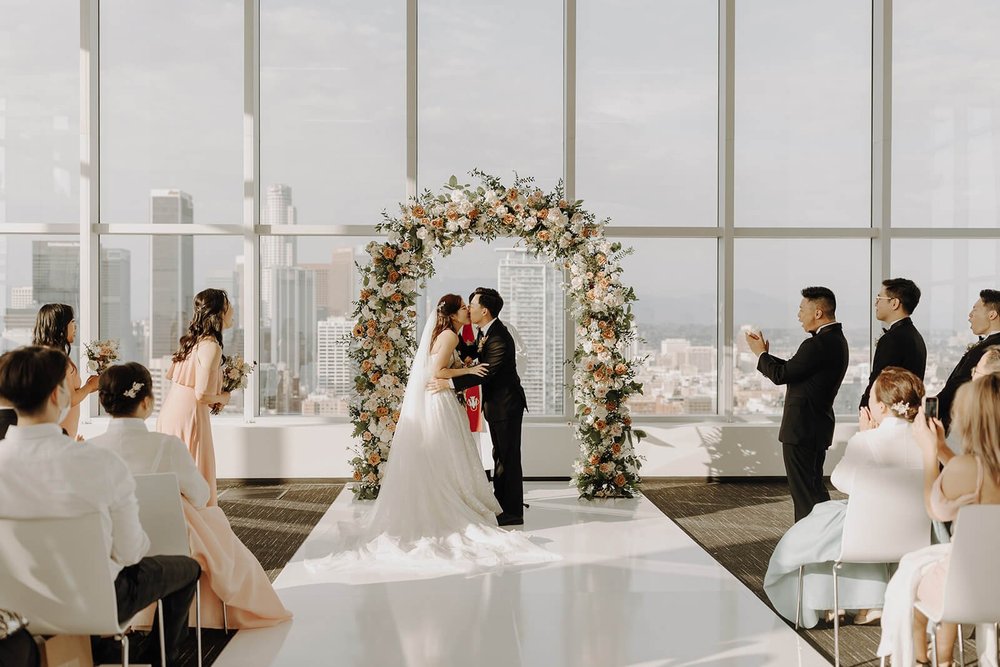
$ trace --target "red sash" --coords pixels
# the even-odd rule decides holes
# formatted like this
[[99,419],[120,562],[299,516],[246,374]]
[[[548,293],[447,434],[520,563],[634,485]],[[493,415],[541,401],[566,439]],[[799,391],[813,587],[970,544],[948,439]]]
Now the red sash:
[[[468,417],[470,424],[470,430],[473,432],[479,432],[483,430],[481,414],[481,386],[474,386],[464,391]],[[471,324],[465,324],[462,330],[462,338],[467,343],[471,343],[475,341],[475,335]]]

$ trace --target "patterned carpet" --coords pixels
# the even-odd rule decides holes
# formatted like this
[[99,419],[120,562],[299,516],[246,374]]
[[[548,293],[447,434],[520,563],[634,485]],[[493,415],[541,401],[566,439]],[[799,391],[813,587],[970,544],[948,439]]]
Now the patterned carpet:
[[[792,503],[785,482],[706,482],[702,480],[666,480],[648,479],[643,482],[644,495],[670,518],[721,564],[770,607],[763,589],[763,578],[771,553],[780,538],[792,523]],[[880,634],[879,626],[848,626],[841,627],[841,663],[844,667],[857,666],[876,666],[880,663],[875,656]],[[800,631],[801,635],[833,663],[833,626]],[[976,665],[974,644],[966,641],[966,665]],[[832,491],[833,498],[845,498],[843,494]]]

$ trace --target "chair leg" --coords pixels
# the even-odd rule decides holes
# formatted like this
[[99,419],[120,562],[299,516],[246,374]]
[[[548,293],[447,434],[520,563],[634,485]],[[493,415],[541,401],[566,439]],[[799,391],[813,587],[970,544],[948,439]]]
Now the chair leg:
[[160,652],[161,664],[165,667],[167,666],[166,658],[165,635],[164,624],[163,607],[162,600],[157,600],[157,611],[158,617]]
[[958,624],[957,629],[957,637],[959,657],[959,663],[961,667],[965,667],[965,661],[964,642],[963,629],[961,624]]
[[196,607],[195,611],[196,619],[197,660],[197,667],[202,667],[203,654],[202,647],[201,607],[200,588],[200,579],[196,584]]
[[225,602],[223,602],[222,605],[223,616],[224,626],[224,631],[228,633],[229,629],[228,622],[228,617],[227,606]]
[[1000,623],[994,623],[993,641],[996,654],[995,658],[998,665],[1000,665]]
[[840,562],[834,564],[832,570],[833,578],[834,610],[833,608],[834,626],[834,647],[835,667],[840,667],[839,642],[839,631],[840,627],[839,618],[839,596],[838,573]]
[[938,624],[929,622],[928,621],[927,630],[930,635],[931,643],[931,663],[933,667],[938,667],[937,634]]
[[804,566],[800,565],[798,570],[797,593],[796,605],[795,628],[796,630],[800,629],[800,625],[802,610],[802,602],[803,582]]
[[127,634],[122,634],[120,638],[121,647],[122,655],[122,667],[129,667],[129,657],[128,652],[129,642]]

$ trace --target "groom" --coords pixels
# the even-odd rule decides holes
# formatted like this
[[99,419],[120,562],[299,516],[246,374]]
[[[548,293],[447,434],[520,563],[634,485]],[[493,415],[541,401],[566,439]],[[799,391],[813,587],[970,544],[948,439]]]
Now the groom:
[[472,324],[478,326],[479,332],[474,343],[459,343],[459,352],[462,357],[472,357],[488,367],[487,375],[483,377],[473,374],[456,377],[449,380],[432,380],[429,384],[430,390],[439,391],[450,389],[463,390],[482,384],[483,415],[488,423],[493,446],[494,470],[494,493],[503,511],[497,518],[499,526],[523,525],[523,489],[521,455],[521,426],[527,403],[516,369],[514,340],[505,325],[498,318],[503,306],[503,300],[495,289],[479,287],[470,296],[469,311]]

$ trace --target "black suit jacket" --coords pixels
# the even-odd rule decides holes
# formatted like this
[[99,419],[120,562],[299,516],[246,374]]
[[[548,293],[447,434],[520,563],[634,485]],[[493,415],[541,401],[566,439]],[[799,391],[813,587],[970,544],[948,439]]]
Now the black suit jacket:
[[500,421],[524,412],[527,406],[525,393],[520,383],[516,368],[514,339],[501,321],[495,319],[484,336],[481,350],[474,344],[459,343],[459,353],[463,356],[470,356],[478,359],[480,363],[488,364],[487,375],[482,377],[475,375],[465,375],[453,378],[453,384],[457,390],[463,390],[478,385],[482,386],[483,415],[487,421]]
[[765,353],[759,356],[757,369],[777,385],[787,385],[784,409],[778,438],[782,443],[807,445],[827,448],[831,445],[835,422],[833,404],[848,367],[848,346],[840,323],[834,323],[825,327],[818,333],[803,341],[793,357],[786,361]]
[[972,379],[972,371],[983,355],[987,347],[1000,344],[1000,331],[984,338],[970,347],[960,360],[948,378],[944,387],[937,395],[939,403],[938,409],[940,418],[945,426],[946,431],[950,430],[951,416],[951,411],[956,392],[960,386]]
[[9,426],[17,424],[17,416],[15,411],[11,408],[0,408],[0,440],[4,439]]
[[877,341],[868,384],[862,396],[859,409],[867,406],[871,389],[876,378],[887,367],[892,366],[904,368],[923,380],[925,374],[927,353],[925,342],[910,318],[906,317],[892,325]]

